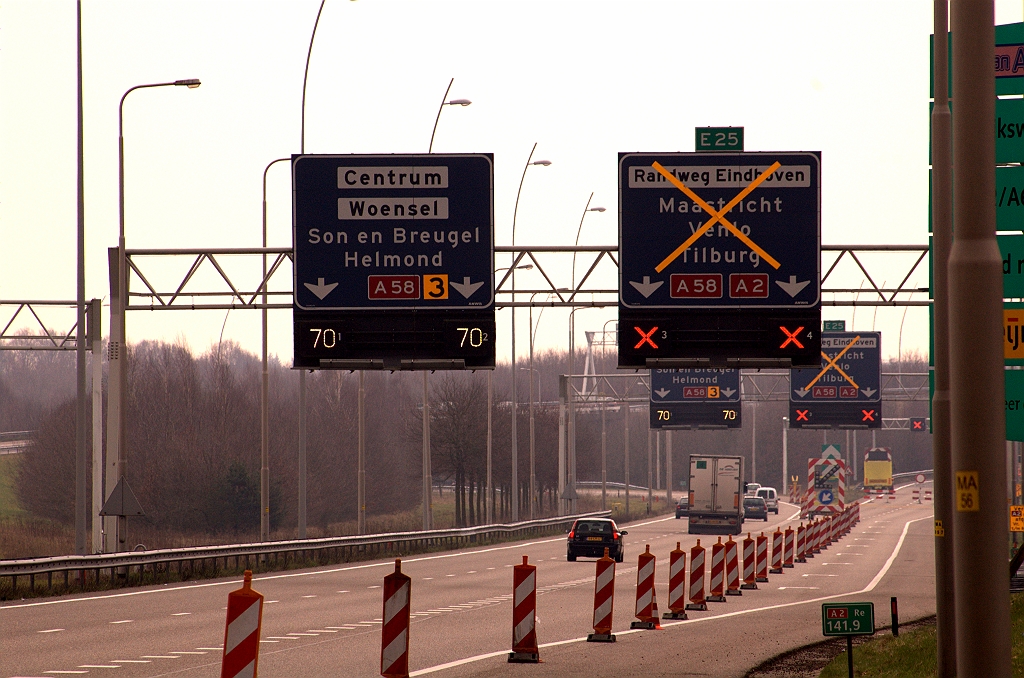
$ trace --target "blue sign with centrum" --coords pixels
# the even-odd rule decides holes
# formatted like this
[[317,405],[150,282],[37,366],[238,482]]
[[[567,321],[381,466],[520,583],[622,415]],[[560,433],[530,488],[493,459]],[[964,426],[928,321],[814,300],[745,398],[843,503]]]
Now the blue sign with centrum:
[[301,310],[462,309],[485,309],[493,307],[493,158],[491,154],[433,155],[297,155],[292,158],[293,183],[294,305]]
[[820,304],[820,154],[808,152],[786,153],[620,153],[620,304],[632,309],[675,308],[786,308],[815,307]]

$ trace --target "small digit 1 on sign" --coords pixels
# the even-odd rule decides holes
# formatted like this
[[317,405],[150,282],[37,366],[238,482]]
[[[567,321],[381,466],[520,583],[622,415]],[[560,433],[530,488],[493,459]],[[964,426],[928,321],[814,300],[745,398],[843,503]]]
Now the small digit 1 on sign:
[[957,512],[975,512],[980,510],[979,483],[978,472],[974,471],[958,471],[956,474],[956,485],[957,507]]

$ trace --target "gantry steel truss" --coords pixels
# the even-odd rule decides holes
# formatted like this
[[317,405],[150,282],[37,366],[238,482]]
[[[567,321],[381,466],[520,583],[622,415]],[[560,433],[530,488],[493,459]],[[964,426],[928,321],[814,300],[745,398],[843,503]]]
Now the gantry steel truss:
[[[50,301],[32,300],[6,301],[0,300],[0,350],[28,350],[75,351],[77,347],[76,335],[77,327],[77,301]],[[57,327],[66,327],[70,321],[70,328],[66,330],[53,328],[55,322],[62,323]]]
[[[186,310],[242,308],[291,309],[293,251],[289,248],[190,248],[186,249],[130,249],[126,252],[130,276],[128,310]],[[618,246],[499,246],[495,247],[496,271],[496,307],[609,307],[618,305]],[[928,245],[822,245],[822,304],[829,306],[928,306],[927,287],[914,286],[914,273],[927,274]],[[511,270],[521,270],[513,299]],[[266,275],[262,274],[264,256],[267,262]]]

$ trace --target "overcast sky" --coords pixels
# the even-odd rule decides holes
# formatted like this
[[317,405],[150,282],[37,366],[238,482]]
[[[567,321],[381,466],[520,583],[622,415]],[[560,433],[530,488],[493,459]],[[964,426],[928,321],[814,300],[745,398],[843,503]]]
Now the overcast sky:
[[[589,196],[607,212],[587,214],[580,239],[583,244],[616,244],[618,151],[693,151],[694,126],[744,126],[747,151],[822,151],[822,241],[827,244],[921,244],[927,242],[928,40],[932,25],[931,0],[698,2],[440,1],[328,0],[315,39],[307,89],[305,150],[312,153],[426,153],[439,102],[452,77],[450,97],[472,99],[472,106],[444,108],[434,151],[494,153],[496,244],[510,244],[513,209],[522,169],[534,142],[549,167],[531,167],[524,182],[517,221],[516,244],[571,245]],[[262,175],[267,162],[299,152],[303,70],[319,0],[118,2],[83,1],[87,297],[109,297],[106,250],[118,243],[117,115],[120,96],[133,85],[200,77],[198,90],[170,87],[133,92],[125,104],[126,228],[128,248],[245,247],[260,246]],[[73,1],[7,0],[0,7],[0,299],[73,299],[75,295],[76,170],[75,5]],[[225,312],[130,313],[129,340],[182,338],[202,352],[222,335],[258,352],[259,314],[242,310]],[[855,321],[855,329],[881,329],[886,356],[902,350],[927,351],[927,312],[921,309],[860,310],[824,308],[823,317]],[[270,246],[291,246],[290,178],[286,163],[269,170],[268,205]],[[567,312],[546,310],[536,336],[540,347],[567,345]],[[270,351],[291,363],[291,311],[271,312]],[[616,316],[614,308],[577,313],[578,340]],[[997,1],[997,23],[1021,22],[1021,2]],[[499,359],[508,358],[508,310],[499,313]],[[527,350],[526,311],[521,312],[519,348]],[[927,287],[926,268],[911,283]],[[614,286],[614,269],[600,273]],[[537,285],[525,273],[518,285]]]

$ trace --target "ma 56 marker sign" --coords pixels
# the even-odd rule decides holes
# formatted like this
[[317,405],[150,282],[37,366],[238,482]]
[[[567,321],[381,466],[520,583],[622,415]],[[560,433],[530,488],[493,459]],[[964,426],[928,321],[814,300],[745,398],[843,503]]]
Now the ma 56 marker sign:
[[293,157],[294,317],[295,367],[351,369],[473,369],[494,367],[495,326],[493,300],[493,160],[491,154],[438,155],[302,155]]
[[620,308],[619,367],[776,366],[806,365],[817,363],[820,320],[820,155],[816,153],[696,153],[659,154],[621,153],[619,159],[620,225]]

